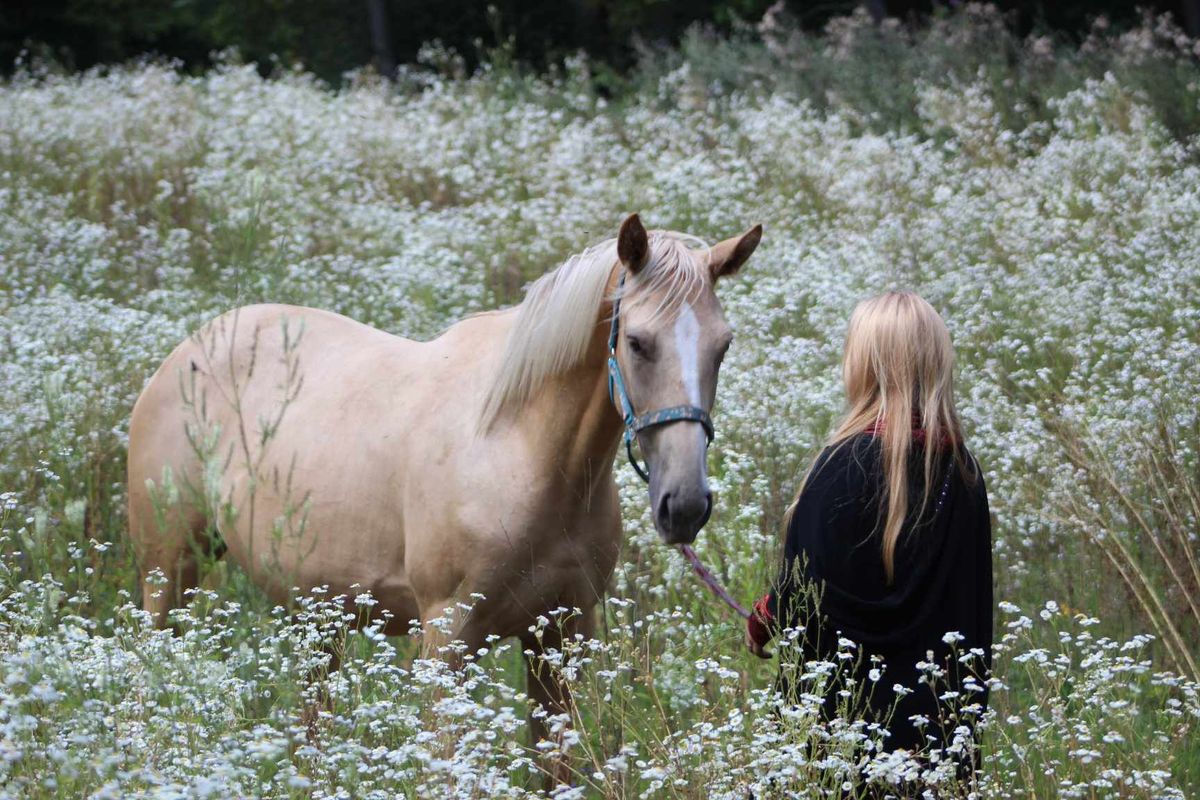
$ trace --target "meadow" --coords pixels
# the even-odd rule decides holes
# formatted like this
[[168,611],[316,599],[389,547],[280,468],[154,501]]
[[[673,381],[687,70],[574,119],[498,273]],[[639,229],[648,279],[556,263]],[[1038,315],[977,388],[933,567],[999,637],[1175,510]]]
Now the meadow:
[[[137,569],[125,536],[124,453],[131,405],[160,360],[193,329],[227,308],[263,300],[321,306],[400,335],[427,339],[464,314],[517,302],[526,283],[614,230],[626,213],[638,210],[649,225],[717,240],[761,221],[766,237],[747,268],[718,290],[737,336],[721,374],[709,463],[717,507],[696,548],[739,598],[757,598],[773,574],[783,510],[841,408],[840,349],[848,314],[858,299],[894,286],[916,289],[944,314],[957,347],[959,404],[969,444],[984,468],[993,514],[998,644],[978,797],[1200,797],[1200,144],[1200,46],[1162,18],[1123,33],[1099,25],[1081,45],[1015,35],[990,7],[970,6],[916,31],[846,17],[817,37],[773,17],[728,39],[696,32],[673,50],[647,50],[637,71],[617,78],[581,57],[536,76],[498,49],[473,73],[456,54],[433,46],[393,84],[361,72],[336,89],[284,66],[268,77],[233,58],[200,76],[154,60],[71,75],[31,62],[0,87],[0,798],[540,797],[538,750],[527,742],[519,651],[504,641],[458,676],[418,657],[415,643],[356,628],[341,604],[319,594],[276,609],[235,569],[217,562],[174,631],[155,632],[141,613]],[[709,596],[678,553],[658,543],[642,485],[622,456],[617,465],[627,537],[595,641],[573,643],[552,665],[574,683],[577,710],[564,737],[578,777],[555,798],[840,797],[846,778],[864,766],[884,786],[918,768],[906,760],[860,754],[875,733],[855,719],[821,723],[811,707],[775,714],[774,669],[744,651],[740,624]],[[330,705],[315,743],[300,715],[319,693]],[[339,672],[322,672],[329,646],[345,654]],[[951,769],[926,776],[957,794]]]

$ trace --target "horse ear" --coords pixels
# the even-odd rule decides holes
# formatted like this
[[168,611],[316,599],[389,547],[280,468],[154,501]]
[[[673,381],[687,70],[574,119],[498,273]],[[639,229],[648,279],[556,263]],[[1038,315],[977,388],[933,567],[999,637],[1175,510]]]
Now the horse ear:
[[710,248],[710,269],[714,280],[735,274],[754,252],[760,242],[762,235],[762,225],[758,224],[739,236],[722,241]]
[[625,219],[620,228],[618,236],[617,251],[619,260],[630,273],[636,274],[647,264],[649,252],[648,236],[638,214],[634,213]]

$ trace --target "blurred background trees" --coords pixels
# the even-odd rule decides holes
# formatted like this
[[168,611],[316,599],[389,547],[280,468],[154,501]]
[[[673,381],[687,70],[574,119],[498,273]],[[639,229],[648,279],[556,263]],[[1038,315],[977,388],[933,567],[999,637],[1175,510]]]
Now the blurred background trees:
[[[232,48],[267,72],[277,64],[300,63],[325,80],[337,83],[346,71],[373,63],[380,72],[390,72],[395,64],[415,61],[421,44],[436,40],[463,55],[473,65],[489,47],[506,46],[521,61],[541,68],[579,50],[620,70],[636,62],[639,45],[675,44],[688,28],[699,24],[724,33],[760,19],[775,0],[492,0],[248,0],[5,0],[0,5],[0,69],[8,73],[23,51],[73,69],[124,61],[148,53],[180,60],[188,70],[209,66],[215,53]],[[1011,14],[1017,31],[1056,31],[1067,37],[1080,35],[1101,14],[1118,27],[1137,21],[1137,5],[1157,13],[1168,12],[1193,36],[1200,35],[1200,0],[1156,0],[1134,4],[1117,0],[1011,0],[997,4]],[[877,19],[884,15],[914,20],[946,12],[962,3],[901,0],[783,0],[788,15],[806,30],[820,30],[830,18],[847,14],[860,6]]]

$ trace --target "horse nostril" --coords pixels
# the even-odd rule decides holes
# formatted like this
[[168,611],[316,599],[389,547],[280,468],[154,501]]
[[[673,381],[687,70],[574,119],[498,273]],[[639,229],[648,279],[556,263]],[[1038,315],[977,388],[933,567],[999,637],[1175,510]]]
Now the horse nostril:
[[662,528],[666,529],[670,528],[671,516],[670,504],[671,494],[667,492],[662,495],[659,501],[656,513],[657,520]]
[[667,492],[659,499],[655,512],[655,517],[660,529],[674,535],[695,534],[709,519],[713,506],[712,492],[706,492],[702,495],[680,495]]

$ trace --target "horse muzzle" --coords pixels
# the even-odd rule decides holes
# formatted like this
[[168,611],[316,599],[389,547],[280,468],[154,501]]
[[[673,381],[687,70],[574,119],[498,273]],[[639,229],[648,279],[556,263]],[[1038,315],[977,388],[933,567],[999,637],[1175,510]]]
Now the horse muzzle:
[[701,490],[687,490],[665,491],[660,495],[654,507],[654,519],[657,530],[665,542],[672,545],[693,543],[698,533],[708,521],[712,511],[712,494],[706,487]]

